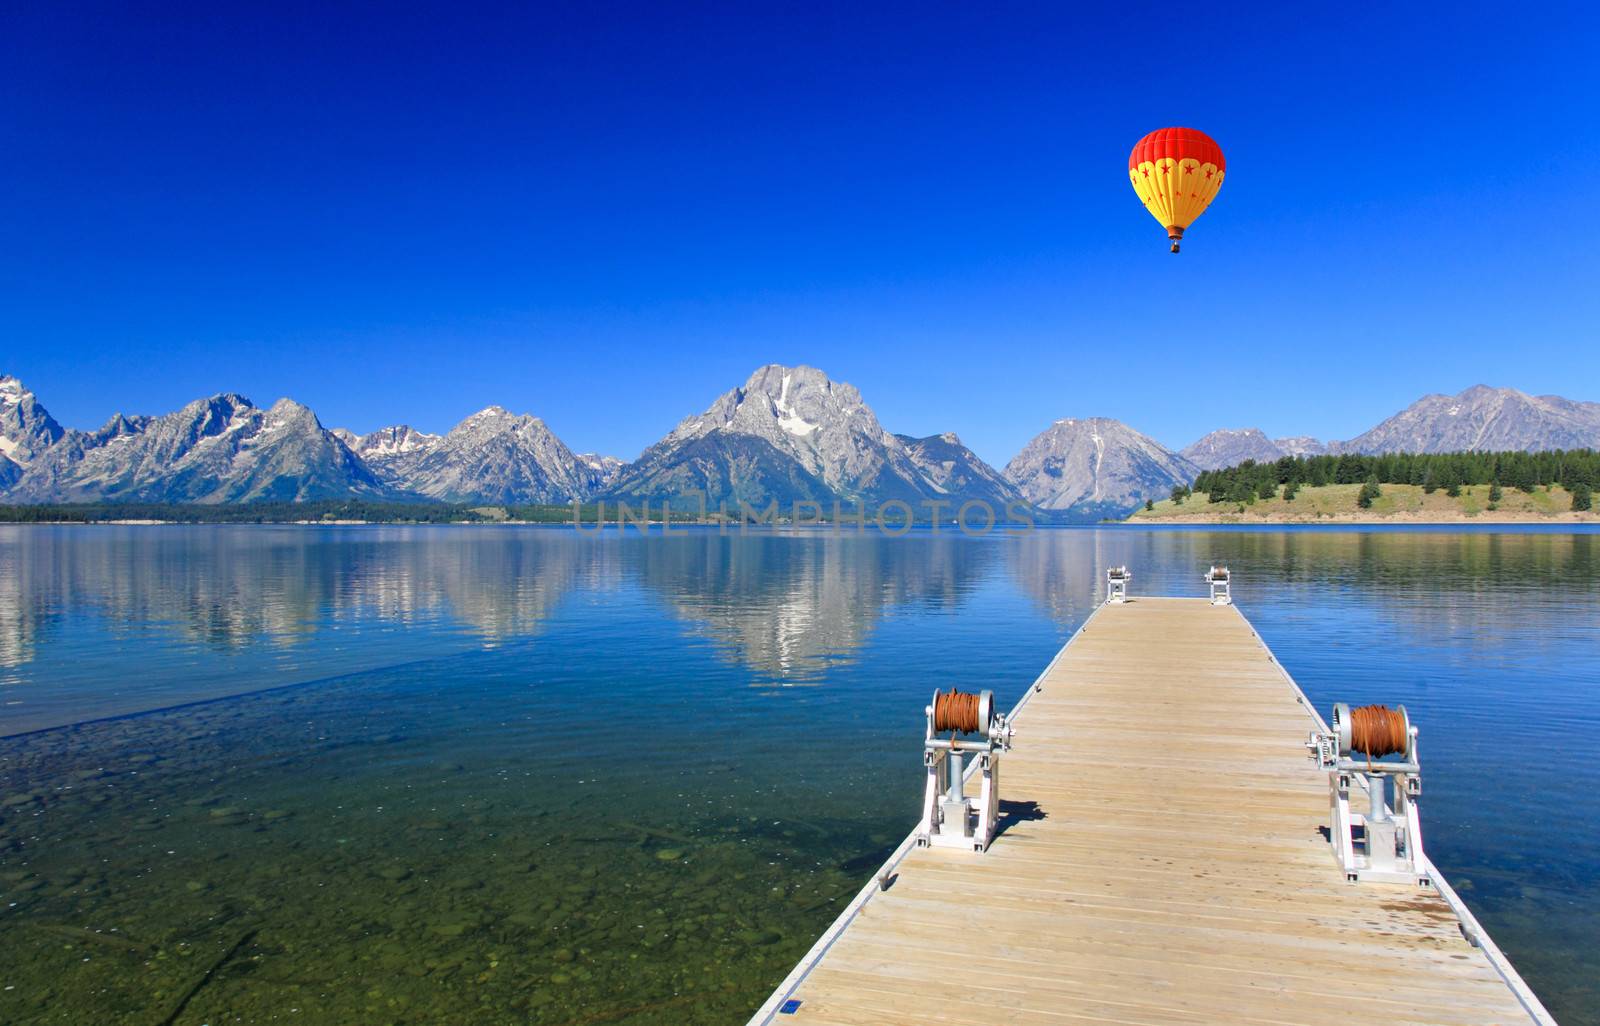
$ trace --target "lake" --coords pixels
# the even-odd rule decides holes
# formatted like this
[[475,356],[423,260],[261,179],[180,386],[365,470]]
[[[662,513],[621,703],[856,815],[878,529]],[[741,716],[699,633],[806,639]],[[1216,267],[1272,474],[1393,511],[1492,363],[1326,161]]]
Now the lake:
[[1568,1026],[1600,1019],[1600,534],[1586,530],[1066,529],[980,537],[918,530],[902,538],[810,531],[628,533],[509,527],[0,527],[0,1023],[742,1024],[914,823],[921,785],[922,709],[935,687],[993,688],[1008,708],[1099,600],[1105,566],[1129,564],[1135,594],[1204,595],[1201,573],[1215,560],[1235,569],[1234,599],[1325,716],[1333,701],[1405,703],[1421,730],[1428,851],[1556,1016]]

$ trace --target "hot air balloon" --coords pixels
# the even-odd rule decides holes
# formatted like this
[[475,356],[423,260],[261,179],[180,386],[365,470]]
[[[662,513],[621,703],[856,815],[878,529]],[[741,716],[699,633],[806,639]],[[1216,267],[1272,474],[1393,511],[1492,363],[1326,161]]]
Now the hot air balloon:
[[1179,241],[1190,224],[1203,213],[1219,191],[1225,174],[1225,160],[1219,145],[1205,133],[1191,128],[1169,127],[1150,132],[1134,146],[1129,159],[1129,175],[1134,189],[1150,214],[1167,228],[1173,254],[1179,252]]

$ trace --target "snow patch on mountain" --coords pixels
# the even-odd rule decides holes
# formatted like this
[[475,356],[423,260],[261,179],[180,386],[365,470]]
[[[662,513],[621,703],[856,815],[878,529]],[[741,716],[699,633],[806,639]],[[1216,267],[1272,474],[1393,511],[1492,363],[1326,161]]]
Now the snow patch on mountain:
[[809,422],[795,412],[788,402],[788,395],[793,375],[787,372],[783,377],[780,394],[774,401],[774,407],[779,415],[778,426],[783,430],[798,437],[805,437],[817,430],[820,426]]

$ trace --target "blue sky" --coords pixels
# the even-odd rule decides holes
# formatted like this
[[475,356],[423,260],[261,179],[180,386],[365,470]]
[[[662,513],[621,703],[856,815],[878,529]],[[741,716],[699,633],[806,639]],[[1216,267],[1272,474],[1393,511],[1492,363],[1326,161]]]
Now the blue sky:
[[[314,407],[326,425],[366,430],[401,421],[438,431],[491,402],[542,415],[571,446],[631,456],[766,362],[810,363],[858,386],[889,429],[918,435],[951,429],[999,464],[1057,417],[1116,416],[1176,448],[1218,425],[1348,438],[1419,396],[1483,382],[1600,401],[1600,17],[1579,5],[1529,8],[1451,3],[1312,17],[1285,3],[1196,16],[1192,5],[807,5],[649,6],[327,5],[7,5],[0,13],[0,370],[21,376],[65,424],[94,427],[113,412],[165,412],[201,395],[238,390],[261,404],[288,394]],[[1175,257],[1126,182],[1126,153],[1144,132],[1173,123],[1205,129],[1229,156],[1228,183]]]

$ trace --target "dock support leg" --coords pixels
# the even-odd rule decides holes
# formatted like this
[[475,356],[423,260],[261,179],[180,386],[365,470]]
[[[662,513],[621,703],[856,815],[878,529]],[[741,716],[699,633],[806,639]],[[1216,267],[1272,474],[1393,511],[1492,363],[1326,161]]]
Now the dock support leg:
[[1335,857],[1348,880],[1355,880],[1358,876],[1358,869],[1353,844],[1353,817],[1349,805],[1349,777],[1345,773],[1330,774],[1331,840]]
[[922,820],[919,829],[919,843],[925,846],[931,843],[932,836],[938,832],[941,801],[944,793],[944,773],[946,757],[944,752],[924,751],[926,776],[922,815]]
[[989,755],[983,755],[981,759],[982,786],[979,805],[979,814],[978,834],[974,845],[979,852],[986,851],[993,838],[998,819],[998,760]]

